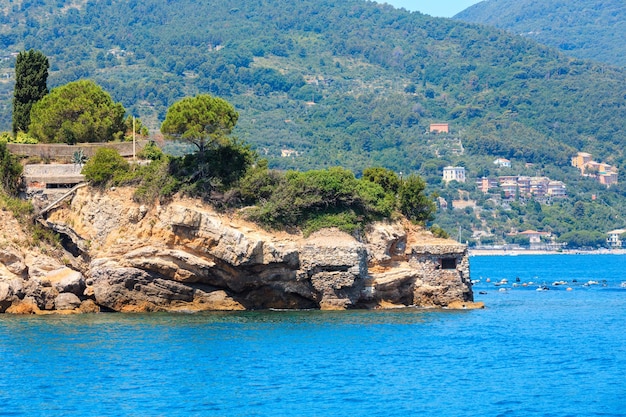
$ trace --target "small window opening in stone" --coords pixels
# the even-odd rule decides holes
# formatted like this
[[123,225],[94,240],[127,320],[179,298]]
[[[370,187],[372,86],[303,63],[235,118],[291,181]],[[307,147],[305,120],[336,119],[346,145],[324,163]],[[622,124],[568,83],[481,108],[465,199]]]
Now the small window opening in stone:
[[454,258],[445,258],[441,259],[441,268],[444,269],[455,269],[456,267],[456,259]]

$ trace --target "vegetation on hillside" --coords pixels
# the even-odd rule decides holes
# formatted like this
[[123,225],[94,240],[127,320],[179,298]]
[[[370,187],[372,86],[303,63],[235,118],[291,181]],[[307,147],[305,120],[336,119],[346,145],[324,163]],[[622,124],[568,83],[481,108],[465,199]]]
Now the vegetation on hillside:
[[558,49],[571,56],[583,59],[589,59],[623,67],[626,66],[626,46],[623,41],[626,37],[626,11],[623,0],[492,0],[479,2],[458,14],[454,18],[467,22],[485,24],[504,29],[515,34],[521,35]]
[[[361,182],[368,167],[379,166],[392,171],[405,182],[416,173],[426,179],[424,194],[438,192],[449,201],[470,196],[479,203],[476,209],[441,211],[437,223],[453,236],[460,225],[464,237],[479,229],[493,231],[502,241],[510,228],[537,227],[567,233],[574,230],[603,232],[622,222],[626,212],[626,194],[620,186],[607,189],[582,179],[569,165],[569,158],[578,150],[590,151],[597,159],[624,168],[623,133],[626,129],[625,70],[570,58],[558,51],[496,29],[421,15],[362,0],[289,2],[285,0],[217,2],[162,2],[158,0],[93,2],[39,0],[7,6],[0,11],[0,49],[5,53],[0,70],[10,80],[14,72],[9,52],[36,48],[50,57],[50,84],[56,86],[90,77],[155,131],[166,118],[167,109],[185,97],[203,94],[219,95],[233,104],[240,117],[233,133],[250,145],[242,154],[242,143],[232,139],[210,152],[230,152],[230,156],[212,155],[227,161],[238,154],[245,169],[228,177],[203,175],[214,170],[230,170],[228,163],[212,167],[216,160],[191,155],[152,165],[152,170],[171,173],[165,183],[154,181],[166,190],[181,188],[206,192],[227,202],[237,194],[229,187],[242,182],[259,162],[249,162],[253,152],[268,160],[269,174],[258,173],[262,189],[276,188],[286,179],[270,169],[325,172],[338,165],[352,171]],[[481,196],[471,182],[478,177],[503,174],[491,164],[496,156],[511,159],[516,170],[507,174],[544,175],[567,182],[570,200],[540,205],[543,212],[559,206],[564,220],[578,199],[603,211],[601,200],[610,203],[615,216],[597,217],[595,225],[563,221],[556,225],[540,221],[526,201],[496,203],[487,196]],[[461,189],[441,183],[441,169],[446,165],[465,166],[469,181]],[[0,101],[9,110],[11,81],[0,83]],[[429,133],[430,122],[450,122],[450,134]]]
[[[340,165],[359,173],[368,166],[380,166],[407,173],[418,171],[431,158],[455,159],[434,143],[427,126],[434,121],[449,121],[471,155],[517,156],[530,162],[565,165],[574,149],[583,148],[615,163],[623,161],[620,132],[624,127],[623,93],[626,77],[623,71],[566,58],[555,51],[493,29],[434,18],[360,0],[289,2],[285,0],[218,2],[162,2],[155,0],[76,3],[68,0],[43,0],[4,11],[3,42],[7,51],[36,47],[51,58],[51,81],[55,86],[87,77],[94,79],[134,114],[156,130],[170,105],[188,95],[208,93],[228,99],[241,114],[236,134],[248,142],[277,169],[316,169]],[[294,150],[298,156],[281,158],[282,150]]]
[[[177,192],[205,199],[220,208],[246,208],[243,215],[269,228],[301,230],[306,234],[325,227],[336,227],[351,233],[363,229],[366,224],[374,220],[393,217],[401,213],[414,222],[421,223],[431,220],[435,205],[424,193],[426,185],[421,178],[412,175],[403,180],[392,171],[381,168],[366,169],[367,176],[360,180],[350,171],[341,167],[303,172],[289,171],[285,173],[268,169],[266,161],[258,159],[248,146],[226,134],[236,121],[236,114],[229,102],[208,96],[200,96],[198,100],[183,100],[184,106],[174,105],[168,112],[168,117],[179,123],[173,130],[183,137],[199,140],[216,139],[209,142],[210,146],[198,146],[197,152],[180,157],[166,156],[152,144],[142,153],[152,161],[147,165],[132,167],[112,149],[101,148],[85,165],[83,173],[88,181],[97,186],[113,184],[132,184],[136,186],[135,200],[150,203],[157,199],[166,200]],[[197,120],[211,120],[199,129]],[[213,122],[218,128],[210,127]],[[193,116],[192,123],[187,116]]]

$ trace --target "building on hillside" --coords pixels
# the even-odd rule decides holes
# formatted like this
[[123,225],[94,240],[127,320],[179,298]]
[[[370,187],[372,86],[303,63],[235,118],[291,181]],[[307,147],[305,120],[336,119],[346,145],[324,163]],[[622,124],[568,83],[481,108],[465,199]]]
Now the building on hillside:
[[561,181],[549,181],[547,187],[547,195],[554,198],[562,198],[567,197],[566,185]]
[[551,237],[551,233],[547,232],[542,232],[531,230],[527,230],[517,234],[519,235],[528,237],[530,246],[530,249],[542,249],[545,244],[544,242]]
[[429,131],[432,133],[449,133],[449,124],[447,123],[432,123],[431,122]]
[[542,197],[547,196],[548,186],[550,179],[546,177],[532,177],[530,180],[530,195],[538,197]]
[[499,184],[497,179],[485,177],[481,177],[483,178],[478,178],[476,181],[477,188],[484,193],[488,193],[490,189],[497,188]]
[[622,246],[623,240],[622,242],[621,237],[625,232],[626,234],[626,229],[618,229],[607,232],[608,237],[607,240],[607,244],[612,248],[621,248]]
[[518,182],[511,181],[507,181],[505,182],[501,182],[500,184],[500,188],[506,198],[516,197],[519,193],[519,189],[517,183]]
[[517,180],[517,185],[519,190],[520,196],[530,196],[531,194],[531,178],[527,176],[520,176]]
[[82,166],[75,164],[25,164],[22,176],[24,184],[28,191],[33,190],[46,190],[69,189],[80,183],[85,182],[85,176],[81,174]]
[[580,170],[582,176],[590,177],[595,179],[600,183],[608,187],[613,184],[618,184],[618,169],[606,163],[593,161],[591,154],[583,152],[579,152],[576,156],[572,158],[571,163],[572,165]]
[[281,149],[281,157],[285,158],[287,157],[291,157],[298,156],[299,154],[296,150],[290,149]]
[[609,171],[600,172],[597,174],[597,178],[600,183],[607,186],[607,187],[613,184],[617,184],[618,182],[618,173],[616,168],[612,167]]
[[509,168],[511,167],[511,163],[510,160],[503,158],[498,158],[492,162],[494,163],[494,164],[502,168]]
[[477,188],[485,194],[493,189],[497,189],[502,192],[505,198],[520,197],[534,197],[545,200],[545,197],[557,197],[555,198],[567,197],[566,185],[560,181],[554,181],[547,177],[508,176],[501,176],[496,179],[494,178],[483,177],[476,180]]
[[465,167],[456,167],[448,166],[443,168],[443,182],[457,181],[463,183],[464,183],[466,179],[465,172]]
[[436,201],[437,207],[438,205],[439,210],[447,210],[448,206],[448,202],[442,197],[438,197]]
[[592,161],[592,155],[588,153],[584,152],[578,152],[576,156],[572,157],[571,164],[573,166],[577,168],[582,171],[583,171],[583,167],[588,163]]
[[501,186],[504,183],[509,183],[514,182],[512,183],[517,183],[518,177],[517,175],[511,175],[507,176],[500,176],[499,175],[498,180]]

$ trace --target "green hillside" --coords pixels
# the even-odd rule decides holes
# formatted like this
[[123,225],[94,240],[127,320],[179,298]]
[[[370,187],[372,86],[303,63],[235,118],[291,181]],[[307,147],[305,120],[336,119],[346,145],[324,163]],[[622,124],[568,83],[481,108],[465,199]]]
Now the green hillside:
[[486,24],[507,30],[512,33],[521,35],[561,50],[566,54],[579,58],[593,60],[623,67],[626,66],[626,12],[626,6],[622,0],[491,0],[479,2],[458,14],[453,18],[466,22]]
[[[608,191],[589,180],[581,181],[575,169],[569,166],[569,159],[578,149],[593,153],[595,158],[623,168],[626,124],[626,70],[571,58],[556,50],[497,29],[427,16],[361,0],[306,0],[295,2],[280,0],[189,1],[137,0],[84,1],[80,0],[22,0],[0,7],[0,128],[9,130],[15,52],[34,47],[50,57],[50,87],[83,78],[93,79],[156,132],[169,106],[180,98],[201,92],[220,96],[234,104],[240,114],[235,134],[248,142],[275,168],[300,170],[341,165],[359,174],[366,166],[383,166],[404,174],[417,173],[425,177],[433,190],[452,199],[457,190],[441,189],[441,171],[445,165],[465,165],[469,178],[500,174],[491,163],[496,156],[511,159],[520,173],[549,175],[553,179],[569,181],[570,194],[582,198]],[[462,216],[466,230],[481,228],[504,230],[525,224],[514,218],[493,220],[454,212],[439,217],[450,231]],[[428,133],[432,122],[449,122],[450,134]],[[594,223],[599,230],[621,224],[621,215]],[[612,187],[610,199],[624,200],[621,188]]]

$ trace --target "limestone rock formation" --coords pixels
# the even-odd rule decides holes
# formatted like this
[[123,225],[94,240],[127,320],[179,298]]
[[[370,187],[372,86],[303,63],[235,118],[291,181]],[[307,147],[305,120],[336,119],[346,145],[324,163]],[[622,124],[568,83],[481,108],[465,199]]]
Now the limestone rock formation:
[[39,253],[22,253],[17,247],[7,245],[0,253],[0,311],[28,313],[55,310],[75,312],[106,311],[134,312],[141,311],[188,311],[266,309],[340,309],[403,306],[469,308],[473,299],[466,247],[451,241],[439,239],[406,222],[377,223],[370,226],[359,240],[338,230],[322,230],[308,237],[283,233],[269,233],[234,216],[220,214],[195,200],[179,199],[165,206],[147,207],[132,203],[131,190],[121,188],[104,192],[83,188],[78,191],[71,202],[53,210],[42,223],[63,235],[65,240],[77,253],[66,266],[49,256]]

